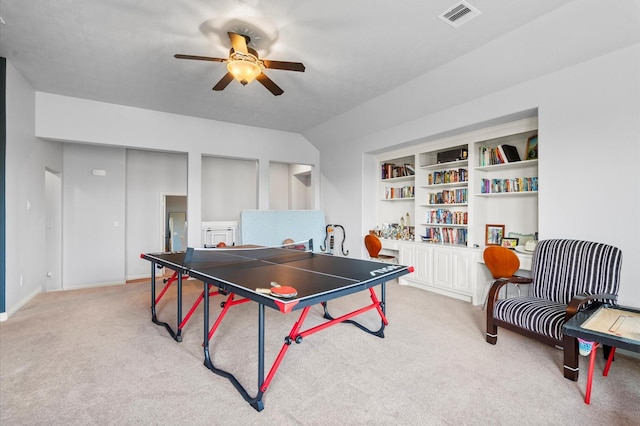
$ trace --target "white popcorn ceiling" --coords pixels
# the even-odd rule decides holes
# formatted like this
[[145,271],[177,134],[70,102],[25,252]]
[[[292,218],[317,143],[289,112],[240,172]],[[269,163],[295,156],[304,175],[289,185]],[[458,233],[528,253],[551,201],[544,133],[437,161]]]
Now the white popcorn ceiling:
[[[479,47],[569,2],[556,0],[467,1],[482,14],[456,29],[437,17],[457,3],[450,0],[414,0],[392,1],[370,0],[325,0],[321,1],[273,0],[0,0],[0,55],[8,58],[24,78],[38,91],[254,126],[302,133]],[[176,53],[227,58],[229,50],[228,30],[247,31],[262,58],[305,63],[306,73],[267,69],[266,74],[285,91],[276,98],[256,81],[245,87],[234,81],[222,92],[211,91],[212,87],[226,72],[226,64],[174,59]]]

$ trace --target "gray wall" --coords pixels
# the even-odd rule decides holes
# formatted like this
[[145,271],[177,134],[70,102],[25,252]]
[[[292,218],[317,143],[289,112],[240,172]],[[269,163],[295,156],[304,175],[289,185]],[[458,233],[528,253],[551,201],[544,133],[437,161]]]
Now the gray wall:
[[163,238],[162,195],[187,195],[187,155],[183,153],[157,152],[145,150],[127,149],[126,155],[126,279],[136,279],[150,275],[150,263],[139,258],[141,253],[156,252],[163,250]]
[[[5,193],[6,209],[6,250],[5,299],[8,314],[46,287],[45,246],[44,242],[46,211],[45,184],[45,169],[62,172],[62,148],[59,142],[43,142],[34,136],[35,118],[35,92],[16,70],[11,63],[7,60],[6,127],[7,142],[6,155],[6,189]],[[0,312],[0,319],[5,315]]]
[[258,208],[258,166],[256,160],[248,159],[238,159],[203,156],[202,161],[202,191],[201,195],[202,211],[202,221],[237,221],[242,210]]
[[[105,147],[76,144],[64,144],[64,164],[62,184],[63,238],[63,254],[62,258],[63,278],[63,289],[70,289],[108,283],[122,283],[125,279],[125,204],[126,152],[124,148]],[[106,176],[93,176],[93,169],[105,170]]]

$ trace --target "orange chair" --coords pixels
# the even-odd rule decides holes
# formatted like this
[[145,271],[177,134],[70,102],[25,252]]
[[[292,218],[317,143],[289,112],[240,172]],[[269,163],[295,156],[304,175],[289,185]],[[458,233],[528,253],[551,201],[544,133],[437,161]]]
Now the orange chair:
[[[499,246],[488,246],[483,253],[483,259],[494,280],[491,284],[492,286],[495,281],[510,279],[517,276],[512,275],[520,268],[520,261],[517,255],[510,249]],[[518,290],[518,296],[520,296],[520,288],[519,283],[515,282],[514,284]],[[486,298],[482,309],[485,309],[487,302]]]
[[365,246],[368,252],[371,259],[378,260],[383,262],[387,262],[392,261],[397,262],[396,257],[391,255],[379,254],[382,248],[382,244],[379,238],[373,234],[367,234],[364,239]]

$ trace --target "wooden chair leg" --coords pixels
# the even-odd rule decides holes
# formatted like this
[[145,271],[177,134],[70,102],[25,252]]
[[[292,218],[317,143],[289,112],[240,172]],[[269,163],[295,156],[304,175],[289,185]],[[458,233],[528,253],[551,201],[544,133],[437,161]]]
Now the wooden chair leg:
[[497,326],[493,323],[493,319],[488,315],[487,316],[486,337],[486,342],[495,345],[497,342]]
[[564,377],[570,380],[574,381],[578,381],[579,370],[578,347],[578,341],[576,338],[564,335],[563,340],[564,362],[563,368],[564,372]]

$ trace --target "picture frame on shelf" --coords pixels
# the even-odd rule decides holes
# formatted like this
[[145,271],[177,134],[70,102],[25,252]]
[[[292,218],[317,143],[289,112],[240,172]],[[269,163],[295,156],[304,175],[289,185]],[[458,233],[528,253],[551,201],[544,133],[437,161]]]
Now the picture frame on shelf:
[[490,245],[501,245],[503,238],[505,234],[505,225],[488,224],[486,225],[485,240],[485,245],[489,246]]
[[518,245],[519,239],[517,238],[503,238],[501,242],[501,246],[507,248],[514,250]]
[[525,156],[525,160],[533,160],[538,158],[538,135],[537,135],[530,137],[527,142]]

